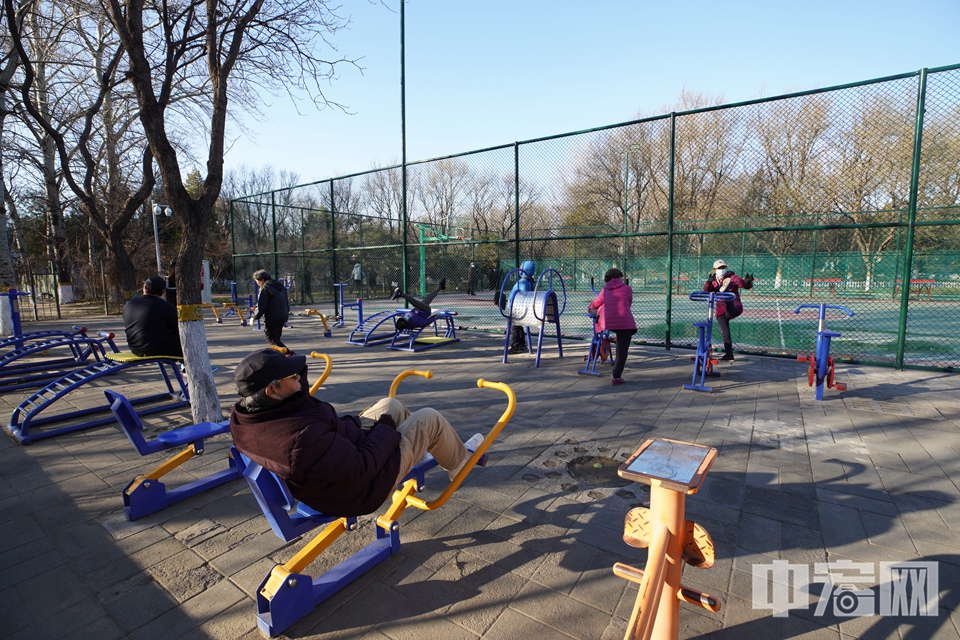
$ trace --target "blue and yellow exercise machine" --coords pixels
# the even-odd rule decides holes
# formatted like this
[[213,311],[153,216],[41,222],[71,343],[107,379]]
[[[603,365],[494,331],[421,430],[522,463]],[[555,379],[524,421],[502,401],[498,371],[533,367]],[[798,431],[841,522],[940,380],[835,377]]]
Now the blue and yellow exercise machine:
[[89,336],[85,327],[73,326],[73,333],[63,332],[59,335],[35,336],[21,335],[22,346],[14,348],[0,355],[0,392],[40,386],[64,375],[69,371],[81,367],[89,366],[94,363],[102,363],[107,353],[119,353],[112,333],[98,332],[96,337]]
[[[600,376],[597,365],[602,362],[612,362],[615,357],[614,349],[616,344],[616,335],[608,329],[598,331],[599,313],[586,313],[587,317],[592,320],[593,334],[589,352],[584,358],[585,362],[584,368],[578,370],[578,374]],[[600,295],[594,285],[593,277],[591,279],[591,289],[595,295]]]
[[40,330],[24,333],[22,329],[22,322],[19,298],[32,296],[30,292],[19,291],[16,287],[9,287],[6,292],[0,294],[0,298],[8,298],[12,328],[12,335],[0,339],[0,351],[8,349],[18,349],[23,347],[26,341],[41,340],[56,338],[71,338],[79,333],[85,335],[86,328],[74,326],[72,331],[60,330]]
[[[403,308],[379,312],[364,318],[362,300],[358,298],[354,305],[343,305],[341,300],[341,314],[346,308],[357,309],[357,325],[351,332],[346,342],[353,345],[366,347],[389,343],[388,348],[393,350],[417,352],[443,345],[460,341],[454,320],[459,313],[448,310],[432,310],[429,315],[424,314],[424,323],[417,326],[409,325],[403,329],[398,329],[396,323],[397,319],[406,315],[411,310]],[[338,284],[341,296],[343,284]],[[341,322],[333,326],[342,326],[342,315]]]
[[[375,520],[376,539],[364,548],[316,578],[301,573],[344,532],[358,530],[357,518],[323,514],[295,501],[283,480],[247,458],[234,448],[234,454],[264,514],[277,536],[288,542],[323,525],[322,530],[290,560],[273,568],[257,589],[258,626],[265,636],[274,637],[308,614],[323,602],[374,566],[388,559],[400,550],[400,526],[398,519],[408,506],[427,511],[441,507],[457,489],[474,466],[485,464],[487,450],[514,413],[517,399],[509,386],[500,382],[489,382],[481,378],[477,382],[478,387],[501,390],[507,397],[507,406],[496,424],[439,496],[428,502],[415,495],[424,489],[426,472],[438,464],[430,455],[414,468],[394,493],[389,508]],[[389,395],[394,398],[400,382],[409,376],[432,377],[432,372],[409,369],[400,373],[391,384]]]
[[[161,478],[195,456],[204,455],[204,440],[230,432],[229,420],[217,422],[205,422],[169,430],[158,434],[156,438],[148,441],[143,434],[143,425],[133,406],[122,394],[106,389],[104,393],[114,416],[122,430],[141,456],[145,456],[179,447],[186,446],[183,450],[164,461],[149,472],[139,475],[124,488],[122,496],[126,516],[131,521],[159,511],[174,503],[239,477],[241,472],[232,453],[228,457],[228,467],[169,490]],[[310,357],[324,359],[326,364],[323,373],[311,386],[311,393],[315,393],[329,376],[333,364],[328,355],[314,351]]]

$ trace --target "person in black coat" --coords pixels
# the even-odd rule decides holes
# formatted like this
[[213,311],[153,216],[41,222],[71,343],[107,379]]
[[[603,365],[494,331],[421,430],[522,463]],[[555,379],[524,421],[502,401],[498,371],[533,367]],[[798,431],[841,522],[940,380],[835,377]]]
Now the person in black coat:
[[253,279],[257,282],[259,289],[256,307],[252,321],[256,321],[263,318],[263,331],[266,342],[273,346],[287,348],[281,339],[282,330],[289,317],[289,303],[286,289],[282,283],[272,279],[270,274],[264,270],[258,270],[253,275]]
[[143,295],[132,299],[125,304],[123,311],[124,327],[128,346],[136,356],[163,356],[184,357],[180,340],[176,307],[163,299],[166,286],[162,276],[153,276],[144,281],[142,289]]

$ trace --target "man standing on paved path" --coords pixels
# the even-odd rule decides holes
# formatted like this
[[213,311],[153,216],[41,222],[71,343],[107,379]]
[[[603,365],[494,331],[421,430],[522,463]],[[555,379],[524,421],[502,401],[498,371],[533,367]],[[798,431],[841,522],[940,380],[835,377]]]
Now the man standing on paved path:
[[256,309],[252,320],[256,321],[263,318],[263,331],[266,342],[272,346],[287,348],[281,339],[282,330],[289,317],[289,303],[286,289],[282,283],[272,279],[268,272],[262,269],[255,272],[253,276],[259,287]]

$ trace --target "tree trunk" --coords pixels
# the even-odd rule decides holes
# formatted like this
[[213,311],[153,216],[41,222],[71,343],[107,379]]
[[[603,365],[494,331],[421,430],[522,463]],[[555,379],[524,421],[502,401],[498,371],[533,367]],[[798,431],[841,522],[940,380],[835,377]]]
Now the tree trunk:
[[[181,320],[179,324],[186,368],[189,373],[188,381],[191,400],[191,413],[195,422],[217,422],[222,420],[222,411],[211,367],[202,315],[198,311],[195,316],[190,313],[201,301],[200,275],[206,234],[205,230],[212,213],[210,206],[204,207],[204,200],[195,201],[185,197],[184,201],[172,205],[176,213],[178,205],[187,207],[187,215],[177,216],[184,222],[185,228],[178,258],[177,298],[178,310]],[[175,199],[168,193],[168,203]]]

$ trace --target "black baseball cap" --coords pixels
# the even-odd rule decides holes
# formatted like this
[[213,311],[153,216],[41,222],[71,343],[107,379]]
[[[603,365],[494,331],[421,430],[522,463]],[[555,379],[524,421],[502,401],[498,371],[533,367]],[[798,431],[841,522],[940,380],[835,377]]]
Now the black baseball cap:
[[160,276],[151,276],[144,281],[143,285],[145,293],[152,295],[159,295],[163,294],[166,288],[166,283],[164,278]]
[[248,397],[264,389],[272,382],[301,372],[306,365],[306,357],[302,355],[289,356],[272,349],[266,349],[248,354],[238,365],[234,373],[234,380],[237,386],[238,393],[243,397]]

